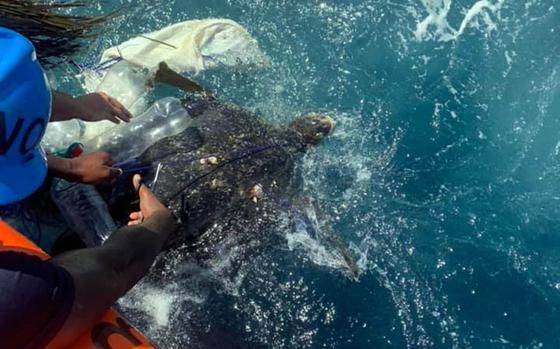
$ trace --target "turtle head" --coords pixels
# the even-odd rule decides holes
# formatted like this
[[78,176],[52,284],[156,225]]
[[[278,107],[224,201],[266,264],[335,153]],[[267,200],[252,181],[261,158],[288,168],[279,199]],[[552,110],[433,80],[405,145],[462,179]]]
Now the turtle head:
[[336,124],[334,119],[329,116],[318,114],[308,114],[297,119],[291,123],[290,128],[294,130],[298,136],[299,140],[304,144],[309,145],[317,145],[334,130]]

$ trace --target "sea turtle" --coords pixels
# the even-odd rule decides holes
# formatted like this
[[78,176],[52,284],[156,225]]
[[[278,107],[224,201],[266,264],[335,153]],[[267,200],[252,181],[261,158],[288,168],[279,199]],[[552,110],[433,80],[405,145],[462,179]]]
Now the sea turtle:
[[266,122],[255,114],[237,106],[205,94],[201,96],[192,96],[184,100],[183,104],[192,119],[188,128],[179,134],[159,141],[145,151],[137,160],[143,167],[153,169],[144,178],[149,184],[157,174],[156,195],[170,208],[180,221],[180,230],[168,244],[168,249],[185,251],[201,262],[217,254],[228,254],[236,251],[238,259],[257,251],[271,241],[278,224],[288,216],[300,221],[312,237],[321,241],[330,252],[337,255],[345,266],[346,272],[352,279],[357,280],[359,271],[345,243],[328,228],[318,229],[303,213],[303,207],[309,204],[309,199],[298,197],[298,182],[294,173],[296,163],[311,146],[318,145],[335,127],[335,121],[326,115],[310,114],[297,118],[287,126],[275,125]]

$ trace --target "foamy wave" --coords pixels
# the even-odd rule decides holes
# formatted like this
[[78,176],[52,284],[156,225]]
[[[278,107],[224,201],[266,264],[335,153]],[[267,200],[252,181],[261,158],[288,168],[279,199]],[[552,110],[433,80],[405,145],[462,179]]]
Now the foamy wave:
[[458,28],[454,29],[448,21],[448,16],[452,8],[453,0],[421,0],[423,5],[428,14],[422,21],[417,24],[414,34],[418,41],[428,40],[432,39],[446,42],[458,39],[470,26],[478,27],[485,26],[488,31],[497,30],[497,26],[490,15],[498,14],[506,0],[498,0],[494,1],[486,0],[481,0],[477,2],[464,12],[464,16]]
[[145,284],[141,284],[136,287],[125,297],[118,303],[124,307],[139,310],[148,316],[152,325],[158,328],[164,327],[168,325],[171,314],[173,310],[173,306],[177,299],[177,293],[173,290],[162,288],[158,288]]

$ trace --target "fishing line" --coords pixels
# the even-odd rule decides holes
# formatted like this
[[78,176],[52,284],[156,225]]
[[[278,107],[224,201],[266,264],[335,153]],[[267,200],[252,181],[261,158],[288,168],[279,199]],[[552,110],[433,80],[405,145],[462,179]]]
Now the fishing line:
[[[151,161],[151,163],[160,163],[167,168],[178,168],[188,164],[198,162],[213,157],[220,158],[231,157],[224,164],[237,160],[244,157],[253,155],[273,148],[286,146],[288,144],[273,144],[258,147],[236,150],[229,152],[211,154],[199,157],[192,157],[184,159],[172,161]],[[122,168],[123,173],[127,174],[129,173],[149,170],[154,168],[153,164],[148,165],[137,159],[130,160],[126,160],[113,165],[114,168],[120,168],[130,164],[138,164],[134,167]],[[164,158],[175,154],[177,153],[170,153],[159,157]]]
[[[164,165],[168,168],[178,168],[186,165],[190,163],[193,163],[213,157],[220,157],[225,158],[224,154],[230,156],[231,160],[235,160],[236,157],[238,157],[237,153],[245,151],[246,155],[251,155],[259,152],[262,150],[267,150],[271,148],[271,147],[282,146],[277,144],[275,145],[270,145],[252,148],[249,148],[249,150],[238,150],[227,153],[221,153],[211,154],[200,157],[194,157],[173,161],[163,162],[153,161]],[[138,167],[132,167],[123,169],[123,173],[128,173],[149,170],[154,168],[154,165],[140,165],[143,163],[139,161]],[[130,163],[134,164],[136,162],[133,160],[127,160],[116,164],[112,166],[118,168],[126,164]],[[174,153],[170,153],[162,156],[160,157],[163,158],[176,154]]]
[[184,186],[178,191],[172,195],[169,199],[169,201],[176,199],[180,195],[187,189],[199,181],[207,177],[218,170],[228,165],[260,153],[262,153],[272,149],[286,146],[286,144],[275,144],[267,146],[260,147],[255,150],[247,152],[247,153],[230,159],[218,165],[210,171],[196,178]]

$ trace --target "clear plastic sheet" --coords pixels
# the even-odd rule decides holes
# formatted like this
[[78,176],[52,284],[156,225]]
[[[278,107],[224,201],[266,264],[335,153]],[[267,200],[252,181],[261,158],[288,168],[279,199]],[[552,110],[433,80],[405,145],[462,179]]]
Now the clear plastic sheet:
[[48,124],[45,134],[41,142],[42,146],[48,153],[65,152],[70,145],[76,142],[80,142],[83,138],[85,133],[86,125],[84,122],[77,120],[68,120],[70,121],[58,122],[52,122]]

